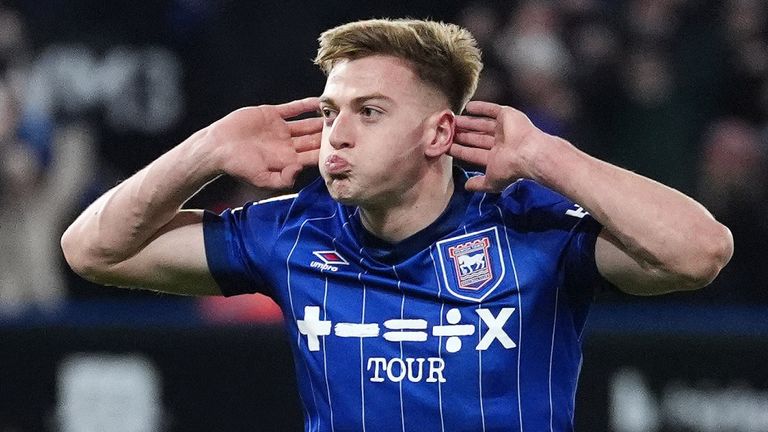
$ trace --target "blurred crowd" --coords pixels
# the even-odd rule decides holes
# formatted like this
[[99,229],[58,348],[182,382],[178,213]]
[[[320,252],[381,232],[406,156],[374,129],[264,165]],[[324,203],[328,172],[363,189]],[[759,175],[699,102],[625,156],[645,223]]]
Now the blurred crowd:
[[93,165],[93,145],[89,129],[76,121],[55,121],[51,115],[25,103],[32,84],[30,67],[35,54],[30,45],[22,17],[14,10],[0,7],[0,314],[15,314],[30,306],[48,309],[56,307],[67,295],[63,264],[58,246],[62,226],[79,202],[89,179],[86,174]]
[[486,68],[476,97],[509,104],[523,110],[545,131],[566,137],[590,154],[663,182],[696,198],[733,231],[736,246],[733,260],[712,285],[685,300],[768,303],[768,124],[768,3],[762,0],[637,0],[615,1],[586,0],[532,1],[519,2],[511,9],[508,2],[476,2],[465,8],[456,20],[476,34],[484,50]]
[[[701,302],[768,303],[768,126],[768,4],[763,0],[565,0],[557,1],[527,0],[523,1],[478,1],[466,4],[453,19],[473,32],[483,49],[485,66],[476,98],[508,104],[524,111],[545,131],[565,137],[589,153],[662,182],[695,197],[734,232],[736,251],[731,263],[712,286],[690,298]],[[136,169],[102,164],[101,153],[110,151],[107,143],[100,142],[87,120],[73,116],[59,116],[39,106],[40,96],[29,98],[30,93],[40,92],[31,65],[41,54],[41,47],[33,47],[22,14],[0,2],[0,314],[12,314],[30,305],[45,309],[84,289],[98,291],[69,274],[57,246],[61,232],[83,206],[110,183]],[[252,190],[233,187],[237,192],[219,204],[238,205]],[[173,3],[203,4],[194,1]]]

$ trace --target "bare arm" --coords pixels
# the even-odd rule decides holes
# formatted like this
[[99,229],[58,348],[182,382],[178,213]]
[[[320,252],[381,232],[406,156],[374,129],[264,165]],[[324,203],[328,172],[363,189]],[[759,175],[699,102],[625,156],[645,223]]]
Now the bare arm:
[[651,295],[680,290],[697,289],[710,283],[730,259],[733,251],[733,241],[729,230],[715,220],[705,208],[692,199],[677,191],[652,180],[589,156],[562,139],[544,133],[533,126],[524,114],[511,108],[483,102],[471,102],[466,109],[479,117],[459,117],[456,122],[459,128],[451,154],[457,157],[486,167],[486,175],[471,180],[466,187],[478,190],[500,191],[519,177],[531,178],[563,194],[589,211],[604,227],[597,241],[595,253],[599,271],[605,278],[624,291],[632,294]]
[[317,118],[288,122],[284,119],[317,109],[317,99],[309,98],[277,106],[250,107],[238,110],[198,132],[98,199],[85,210],[64,233],[61,243],[66,260],[78,274],[99,284],[138,287],[181,294],[205,295],[218,294],[219,290],[208,269],[205,255],[201,211],[180,210],[182,204],[210,181],[223,174],[235,176],[260,187],[276,189],[290,188],[302,167],[316,163],[322,122]]

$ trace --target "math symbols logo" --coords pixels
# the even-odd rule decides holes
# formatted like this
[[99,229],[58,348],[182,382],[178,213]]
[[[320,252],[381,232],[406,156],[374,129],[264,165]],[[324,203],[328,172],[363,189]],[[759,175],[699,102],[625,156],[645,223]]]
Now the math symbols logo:
[[500,248],[497,227],[455,237],[438,242],[438,251],[443,272],[445,285],[452,294],[459,298],[477,301],[481,301],[489,295],[499,284],[503,278],[505,270]]

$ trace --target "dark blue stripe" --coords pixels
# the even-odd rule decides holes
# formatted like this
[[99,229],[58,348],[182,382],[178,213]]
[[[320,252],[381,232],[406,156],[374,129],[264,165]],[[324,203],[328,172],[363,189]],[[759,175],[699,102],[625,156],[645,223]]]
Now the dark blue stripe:
[[43,309],[29,308],[12,315],[0,315],[0,327],[32,327],[55,326],[90,327],[119,326],[124,327],[177,327],[185,328],[201,326],[204,321],[199,309],[199,303],[195,298],[172,297],[154,299],[118,300],[97,300],[69,301],[57,307]]
[[[683,336],[727,336],[768,337],[768,305],[727,305],[723,306],[678,304],[651,301],[647,303],[626,304],[618,303],[600,303],[593,305],[587,321],[586,334],[671,334]],[[155,299],[137,299],[89,300],[69,301],[52,309],[28,308],[12,315],[0,315],[0,327],[34,327],[51,325],[62,326],[105,326],[152,327],[158,326],[173,327],[190,327],[206,325],[208,322],[200,312],[198,299],[160,295]]]
[[628,304],[619,303],[615,304],[602,303],[594,304],[587,318],[586,333],[617,334],[668,334],[698,336],[754,336],[763,337],[768,336],[768,305],[713,305],[664,303],[649,299],[648,302]]

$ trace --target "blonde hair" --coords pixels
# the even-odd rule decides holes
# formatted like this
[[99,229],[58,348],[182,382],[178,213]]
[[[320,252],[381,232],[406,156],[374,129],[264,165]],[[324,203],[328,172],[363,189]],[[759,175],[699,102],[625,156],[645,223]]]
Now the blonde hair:
[[433,86],[447,98],[451,108],[457,114],[461,112],[476,90],[480,72],[482,68],[481,53],[476,41],[469,31],[454,24],[425,20],[403,19],[373,19],[348,23],[323,32],[319,38],[319,48],[314,62],[327,76],[338,61],[346,59],[351,60],[374,55],[389,55],[406,60],[420,79]]

